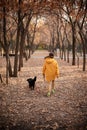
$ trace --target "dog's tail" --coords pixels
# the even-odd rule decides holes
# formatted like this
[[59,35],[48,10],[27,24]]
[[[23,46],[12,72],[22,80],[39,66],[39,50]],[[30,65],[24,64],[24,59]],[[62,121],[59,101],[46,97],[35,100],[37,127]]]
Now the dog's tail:
[[34,80],[35,82],[37,77],[35,75]]

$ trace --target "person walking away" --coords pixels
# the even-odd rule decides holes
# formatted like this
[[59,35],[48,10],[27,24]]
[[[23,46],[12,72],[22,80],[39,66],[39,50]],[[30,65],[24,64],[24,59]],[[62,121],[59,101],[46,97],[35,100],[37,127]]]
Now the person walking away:
[[48,88],[46,89],[48,89],[47,92],[47,96],[50,96],[52,92],[53,94],[55,91],[55,85],[54,84],[56,76],[58,79],[59,75],[59,67],[57,61],[54,59],[54,55],[51,51],[47,57],[46,55],[44,62],[42,71],[44,79],[47,81]]

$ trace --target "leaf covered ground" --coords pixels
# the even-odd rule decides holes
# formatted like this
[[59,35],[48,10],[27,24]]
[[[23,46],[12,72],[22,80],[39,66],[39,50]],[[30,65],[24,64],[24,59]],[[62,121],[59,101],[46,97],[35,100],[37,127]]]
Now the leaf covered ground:
[[[82,70],[82,66],[80,64],[80,67],[74,66],[71,65],[71,61],[70,63],[66,63],[65,61],[61,60],[57,57],[55,57],[59,64],[60,73],[60,77],[55,81],[56,90],[55,94],[54,94],[49,97],[46,96],[46,82],[44,82],[42,74],[42,67],[44,59],[42,58],[48,54],[48,52],[44,51],[36,51],[27,62],[24,58],[24,66],[21,71],[21,72],[18,73],[18,77],[16,78],[11,78],[10,77],[8,87],[5,83],[0,83],[0,130],[87,130],[87,71],[83,72]],[[37,76],[36,86],[34,91],[31,91],[28,86],[28,84],[26,80],[30,77],[35,77],[33,76]],[[4,74],[3,74],[5,70],[5,60],[4,58],[0,60],[0,68],[2,75],[4,81],[5,79]]]

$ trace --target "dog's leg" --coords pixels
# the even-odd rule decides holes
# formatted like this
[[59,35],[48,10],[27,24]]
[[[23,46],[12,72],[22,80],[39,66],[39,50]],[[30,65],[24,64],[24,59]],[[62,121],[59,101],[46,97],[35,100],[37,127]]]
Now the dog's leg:
[[32,88],[29,84],[29,89],[32,90]]
[[34,91],[34,84],[32,88],[33,88]]

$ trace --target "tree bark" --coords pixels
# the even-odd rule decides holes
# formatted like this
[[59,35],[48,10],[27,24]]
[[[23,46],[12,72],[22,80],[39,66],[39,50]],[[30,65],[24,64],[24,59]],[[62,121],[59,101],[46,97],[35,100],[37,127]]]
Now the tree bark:
[[6,34],[6,10],[4,6],[3,8],[3,38],[4,44],[4,48],[6,55],[6,83],[8,84],[9,70],[9,60],[8,62],[9,56],[9,48],[7,43]]
[[72,65],[75,65],[75,27],[76,26],[72,25]]
[[[20,33],[20,14],[21,12],[19,8],[18,13],[18,22],[17,31],[16,44],[15,53],[14,66],[14,77],[17,77],[18,71],[18,55],[19,47]],[[19,0],[19,6],[21,2],[21,1],[22,0]]]
[[20,25],[21,31],[21,36],[20,45],[20,49],[19,62],[19,72],[21,69],[22,66],[23,68],[23,57],[24,49],[25,39],[28,29],[31,18],[31,12],[30,14],[26,24],[26,27],[24,29],[23,21],[21,19],[21,25],[20,23],[21,27]]

